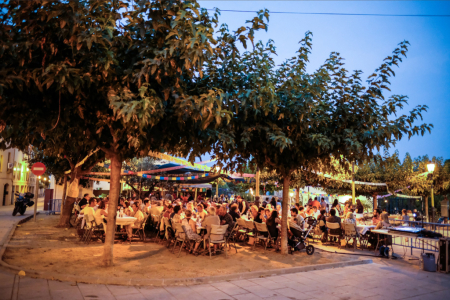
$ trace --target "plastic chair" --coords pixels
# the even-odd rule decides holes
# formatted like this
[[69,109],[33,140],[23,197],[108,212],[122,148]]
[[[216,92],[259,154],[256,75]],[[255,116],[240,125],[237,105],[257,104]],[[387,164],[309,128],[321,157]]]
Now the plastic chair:
[[[262,240],[263,242],[264,240],[264,253],[267,248],[269,241],[271,241],[275,242],[273,238],[270,236],[270,232],[268,231],[267,226],[265,223],[262,223],[254,222],[255,228],[256,226],[257,233],[255,238],[255,242],[253,246],[253,249],[255,249],[256,245],[257,242]],[[262,234],[265,233],[267,234],[267,236]]]
[[185,242],[186,242],[187,235],[184,230],[181,224],[182,223],[177,223],[173,224],[173,229],[175,233],[174,245],[172,251],[174,254],[175,248],[178,242],[181,242],[180,250],[178,256],[178,258],[180,254]]
[[[228,241],[228,245],[234,247],[237,254],[236,238],[237,239],[239,231],[239,225],[237,221],[234,225],[234,226],[227,239]],[[233,244],[233,245],[231,244],[232,242]]]
[[255,227],[254,222],[249,220],[244,220],[245,224],[245,228],[247,229],[246,235],[248,238],[253,237],[255,237],[255,235],[253,231],[254,231]]
[[[333,223],[327,222],[326,225],[327,228],[330,229],[329,233],[328,231],[328,236],[330,237],[334,237],[338,238],[339,246],[340,247],[341,247],[340,245],[341,235],[342,231],[339,223]],[[332,230],[337,230],[338,228],[339,234],[333,233],[332,235],[331,230]]]
[[357,232],[356,225],[352,223],[344,223],[344,231],[343,235],[345,242],[346,240],[346,246],[344,247],[347,247],[349,240],[352,239],[354,240],[353,246],[353,250],[356,249],[357,245],[357,240],[359,236]]
[[[211,225],[211,234],[209,238],[208,239],[208,245],[211,244],[224,244],[225,253],[227,258],[227,241],[225,235],[228,227],[228,223],[227,225]],[[212,241],[211,235],[219,235],[219,237],[215,237],[214,241],[213,239]],[[212,258],[211,253],[211,247],[207,247],[209,248],[210,259]]]

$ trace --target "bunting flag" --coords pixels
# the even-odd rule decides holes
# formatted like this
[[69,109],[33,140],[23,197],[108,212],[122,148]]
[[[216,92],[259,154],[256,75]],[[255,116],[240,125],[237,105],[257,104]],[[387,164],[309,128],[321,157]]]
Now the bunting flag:
[[401,194],[395,194],[394,197],[403,198],[418,199],[422,199],[422,196],[413,196]]
[[208,174],[210,173],[205,173],[205,174],[193,176],[181,177],[175,177],[165,176],[167,177],[161,176],[156,176],[143,174],[142,176],[143,178],[160,180],[175,181],[179,181],[190,180],[207,177],[211,176]]
[[[325,194],[313,193],[305,191],[301,191],[301,194],[308,194],[312,196],[327,197],[339,197],[339,194]],[[299,192],[300,194],[300,191]]]
[[[196,188],[179,188],[178,191],[195,191]],[[197,188],[197,191],[200,192],[206,192],[207,190],[207,188]]]

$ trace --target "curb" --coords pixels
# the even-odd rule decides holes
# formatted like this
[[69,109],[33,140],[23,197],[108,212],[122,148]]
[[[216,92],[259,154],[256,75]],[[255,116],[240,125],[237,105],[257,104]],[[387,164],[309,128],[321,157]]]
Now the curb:
[[9,242],[13,235],[18,224],[25,223],[33,217],[32,215],[21,220],[14,224],[0,251],[0,265],[5,268],[15,273],[19,271],[25,271],[27,277],[40,278],[51,280],[67,281],[91,284],[121,285],[126,286],[170,286],[206,284],[224,281],[242,280],[249,279],[273,276],[312,271],[339,268],[343,267],[369,264],[373,263],[372,259],[361,260],[315,265],[302,266],[289,268],[266,270],[222,275],[205,277],[187,278],[151,279],[108,278],[84,276],[80,281],[80,276],[69,275],[47,272],[43,273],[25,269],[11,265],[3,261],[3,255]]

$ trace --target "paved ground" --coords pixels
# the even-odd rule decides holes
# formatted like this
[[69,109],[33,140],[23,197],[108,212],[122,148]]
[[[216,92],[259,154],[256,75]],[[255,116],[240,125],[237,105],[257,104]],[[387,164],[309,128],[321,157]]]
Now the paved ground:
[[282,300],[305,299],[347,300],[354,299],[415,299],[419,300],[436,299],[450,299],[450,276],[437,273],[428,273],[380,263],[326,270],[292,274],[287,275],[217,283],[205,285],[165,287],[161,288],[117,286],[113,285],[92,285],[70,282],[63,282],[15,276],[8,273],[0,273],[0,299],[81,299],[125,299],[129,300],[138,299],[202,300],[209,299],[214,300],[235,299],[240,300],[273,299]]
[[[94,285],[71,282],[63,282],[22,277],[4,270],[0,269],[0,299],[28,299],[32,300],[45,299],[65,299],[69,300],[82,299],[150,299],[187,300],[206,299],[217,300],[234,299],[241,300],[272,299],[283,300],[306,299],[344,300],[357,299],[415,299],[419,300],[436,299],[450,299],[450,275],[438,273],[430,273],[422,271],[415,265],[394,260],[380,259],[375,259],[373,264],[276,276],[193,286],[155,287],[134,287],[110,285]],[[18,219],[11,216],[12,207],[4,209],[0,207],[0,241],[4,236]]]

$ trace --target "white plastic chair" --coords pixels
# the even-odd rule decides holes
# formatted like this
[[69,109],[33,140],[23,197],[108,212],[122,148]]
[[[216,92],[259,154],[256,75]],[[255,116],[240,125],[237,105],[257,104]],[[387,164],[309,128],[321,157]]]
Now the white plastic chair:
[[[227,225],[211,225],[211,234],[209,238],[208,239],[208,245],[211,244],[224,244],[225,253],[227,258],[227,241],[225,235],[228,227],[228,223]],[[212,248],[208,247],[209,248],[210,260],[211,258],[211,249]],[[213,235],[218,236],[220,237],[214,237],[214,241],[211,237]]]

